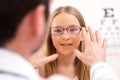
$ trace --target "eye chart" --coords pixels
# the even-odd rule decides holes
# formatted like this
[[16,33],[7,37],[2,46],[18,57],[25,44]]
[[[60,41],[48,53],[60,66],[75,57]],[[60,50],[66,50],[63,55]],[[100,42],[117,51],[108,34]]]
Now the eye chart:
[[[109,54],[110,53],[115,54],[113,53],[118,54],[120,54],[120,4],[119,6],[120,2],[119,0],[118,1],[116,0],[117,1],[110,0],[106,0],[104,1],[98,1],[100,2],[96,4],[92,9],[92,15],[93,13],[92,17],[94,18],[92,22],[90,22],[91,24],[91,25],[95,26],[94,28],[99,30],[102,37],[105,38],[103,37],[107,38],[108,42],[107,48],[108,47],[107,53]],[[91,19],[92,19],[91,17],[89,20],[88,23],[90,20]]]
[[108,47],[120,47],[120,9],[112,7],[106,7],[108,8],[104,8],[102,9],[104,14],[100,21],[101,28],[100,26],[99,29],[101,33],[102,36],[107,37],[108,41]]

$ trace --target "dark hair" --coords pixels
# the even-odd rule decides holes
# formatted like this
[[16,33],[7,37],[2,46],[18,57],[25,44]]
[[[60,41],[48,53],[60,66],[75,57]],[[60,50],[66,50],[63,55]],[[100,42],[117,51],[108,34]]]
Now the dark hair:
[[19,25],[21,22],[24,16],[30,12],[30,11],[34,10],[37,6],[41,4],[45,5],[46,9],[45,14],[46,21],[47,20],[49,12],[49,0],[0,0],[0,46],[3,46],[9,41],[15,37],[15,34],[17,30]]

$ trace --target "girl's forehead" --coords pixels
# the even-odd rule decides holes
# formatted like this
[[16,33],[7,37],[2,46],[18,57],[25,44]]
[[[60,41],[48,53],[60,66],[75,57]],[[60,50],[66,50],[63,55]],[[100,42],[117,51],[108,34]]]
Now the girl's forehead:
[[53,20],[51,24],[53,25],[51,26],[66,26],[75,25],[79,25],[79,21],[78,20],[74,15],[67,13],[61,13],[57,15],[56,15]]

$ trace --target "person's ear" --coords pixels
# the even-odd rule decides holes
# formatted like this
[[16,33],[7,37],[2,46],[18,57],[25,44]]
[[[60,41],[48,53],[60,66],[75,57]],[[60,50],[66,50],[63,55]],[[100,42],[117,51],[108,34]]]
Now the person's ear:
[[31,26],[33,30],[33,32],[39,34],[43,34],[43,32],[45,29],[45,6],[43,5],[38,6],[34,11],[33,10],[31,21],[31,25],[33,26]]
[[82,30],[83,26],[80,31],[80,41],[83,41],[84,40]]
[[[88,28],[82,27],[81,34],[81,40],[84,41],[85,35],[85,33],[88,34]],[[89,38],[89,35],[88,36]]]

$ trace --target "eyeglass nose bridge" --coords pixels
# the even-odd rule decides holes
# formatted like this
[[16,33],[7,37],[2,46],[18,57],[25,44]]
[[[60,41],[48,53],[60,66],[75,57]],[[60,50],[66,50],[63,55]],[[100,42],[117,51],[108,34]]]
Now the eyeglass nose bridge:
[[68,35],[69,33],[68,28],[63,28],[63,30],[62,34],[64,34],[64,31],[66,31]]

